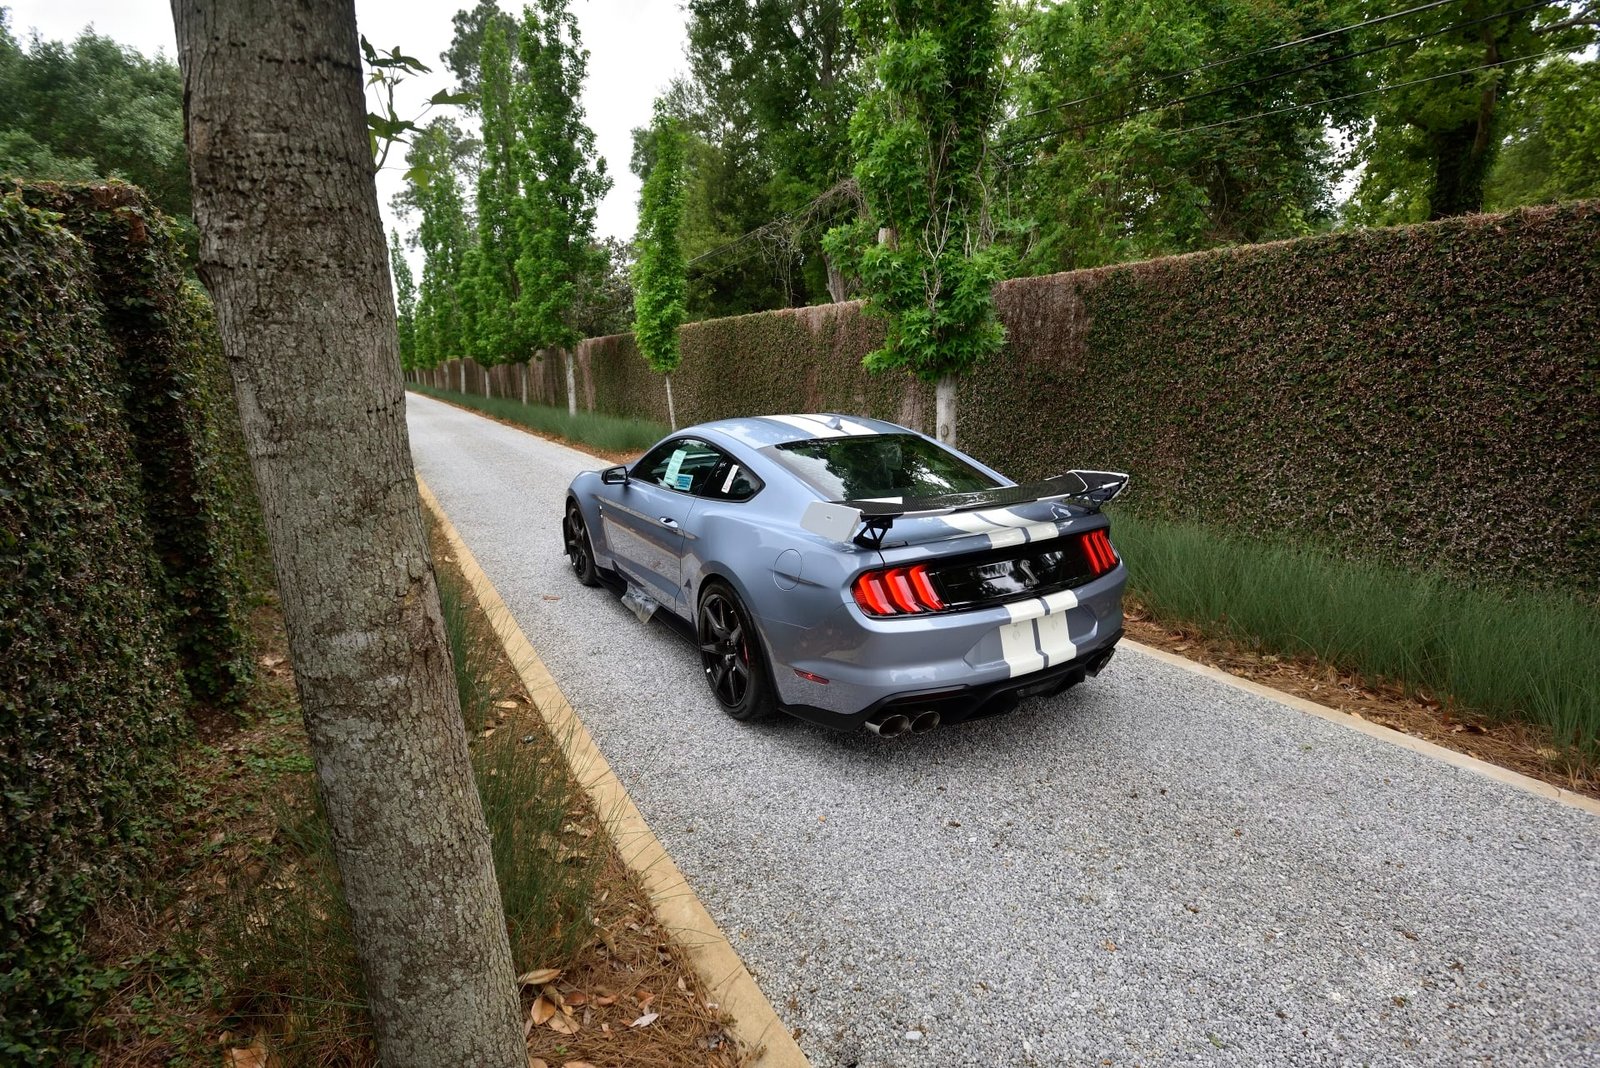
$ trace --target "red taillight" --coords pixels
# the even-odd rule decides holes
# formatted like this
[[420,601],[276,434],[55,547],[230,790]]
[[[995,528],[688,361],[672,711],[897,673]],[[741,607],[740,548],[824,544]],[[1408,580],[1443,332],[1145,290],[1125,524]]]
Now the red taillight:
[[858,605],[869,614],[879,616],[910,614],[942,610],[945,604],[934,588],[925,565],[918,564],[910,567],[900,567],[864,572],[853,582],[852,591]]
[[1117,566],[1118,560],[1105,528],[1099,528],[1084,535],[1082,541],[1085,553],[1095,576],[1106,574]]

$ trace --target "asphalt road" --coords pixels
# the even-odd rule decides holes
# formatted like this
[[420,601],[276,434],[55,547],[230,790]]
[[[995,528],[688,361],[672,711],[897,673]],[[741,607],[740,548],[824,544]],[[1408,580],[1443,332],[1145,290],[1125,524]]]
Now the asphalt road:
[[1600,1065],[1600,820],[1126,650],[1098,680],[1011,714],[892,741],[828,732],[788,719],[751,727],[725,719],[706,692],[692,646],[659,620],[643,625],[606,590],[579,587],[560,552],[559,516],[567,482],[595,459],[413,394],[408,412],[417,466],[659,836],[815,1065]]

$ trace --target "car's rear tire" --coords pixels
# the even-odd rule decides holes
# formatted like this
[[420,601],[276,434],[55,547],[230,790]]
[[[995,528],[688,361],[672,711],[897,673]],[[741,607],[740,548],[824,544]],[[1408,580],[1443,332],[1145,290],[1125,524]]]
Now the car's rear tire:
[[592,544],[582,512],[575,500],[569,499],[563,523],[563,539],[573,572],[582,585],[591,587],[599,585],[599,573],[595,561]]
[[775,702],[761,639],[748,613],[732,589],[720,582],[711,582],[703,588],[696,620],[696,630],[705,677],[714,697],[725,713],[735,720],[746,722],[762,718],[774,712]]

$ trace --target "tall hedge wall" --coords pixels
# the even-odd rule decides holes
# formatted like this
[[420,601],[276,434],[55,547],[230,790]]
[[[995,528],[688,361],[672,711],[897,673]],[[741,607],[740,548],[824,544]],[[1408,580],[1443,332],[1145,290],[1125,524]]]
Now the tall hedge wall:
[[152,545],[144,524],[133,436],[125,427],[116,352],[101,325],[95,273],[83,243],[13,195],[0,196],[0,455],[0,649],[0,900],[0,1062],[50,1062],[57,1029],[72,1025],[90,999],[77,948],[82,916],[93,897],[113,887],[145,830],[142,820],[185,720],[182,676],[163,625],[165,612],[153,582]]
[[123,389],[124,408],[134,441],[147,525],[159,555],[161,588],[189,688],[200,699],[225,703],[239,700],[251,675],[240,558],[250,524],[237,517],[253,513],[253,490],[233,460],[242,450],[225,448],[226,424],[234,424],[231,389],[207,298],[184,279],[175,231],[140,189],[119,182],[82,186],[40,184],[21,187],[28,205],[61,215],[61,223],[89,246],[95,288]]
[[[1392,229],[1364,230],[1008,282],[996,290],[1010,344],[960,386],[959,439],[965,449],[1016,477],[1040,476],[1071,465],[1129,470],[1137,479],[1128,505],[1151,515],[1201,520],[1242,532],[1312,540],[1346,554],[1491,580],[1600,587],[1600,201]],[[926,389],[898,376],[870,377],[859,365],[882,331],[855,303],[693,323],[681,330],[684,360],[673,381],[680,422],[759,412],[829,409],[884,416],[929,430],[933,405]],[[587,340],[579,352],[597,410],[665,419],[664,394],[626,336]]]
[[66,1034],[82,1023],[103,983],[80,945],[89,910],[136,871],[172,777],[174,749],[187,732],[194,698],[212,706],[234,701],[250,679],[243,576],[248,572],[264,586],[262,534],[226,369],[207,298],[183,278],[169,225],[132,186],[113,184],[0,188],[0,871],[0,1064],[56,1063]]

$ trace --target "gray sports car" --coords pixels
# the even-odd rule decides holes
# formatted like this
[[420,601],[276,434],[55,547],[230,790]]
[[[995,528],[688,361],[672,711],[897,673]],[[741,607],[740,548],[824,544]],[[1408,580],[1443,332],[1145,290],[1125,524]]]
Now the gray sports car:
[[609,580],[642,618],[661,607],[693,628],[711,692],[728,715],[745,721],[779,709],[831,728],[868,728],[887,737],[1011,708],[1022,697],[1055,693],[1105,668],[1122,633],[1125,570],[1112,546],[1101,507],[1126,487],[1126,474],[1076,471],[1020,486],[973,459],[905,427],[872,419],[821,414],[752,417],[706,423],[671,434],[631,465],[580,474],[571,484],[563,522],[564,545],[577,578],[587,586]]

